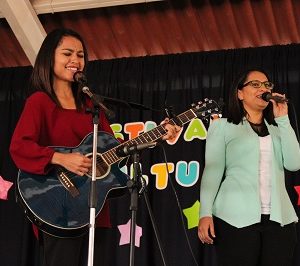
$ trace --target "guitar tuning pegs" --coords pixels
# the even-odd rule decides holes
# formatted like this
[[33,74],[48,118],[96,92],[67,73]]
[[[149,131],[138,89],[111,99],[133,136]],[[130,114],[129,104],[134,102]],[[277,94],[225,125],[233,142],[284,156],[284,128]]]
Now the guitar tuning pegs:
[[204,102],[208,103],[212,103],[214,101],[210,100],[212,99],[206,98],[205,97]]

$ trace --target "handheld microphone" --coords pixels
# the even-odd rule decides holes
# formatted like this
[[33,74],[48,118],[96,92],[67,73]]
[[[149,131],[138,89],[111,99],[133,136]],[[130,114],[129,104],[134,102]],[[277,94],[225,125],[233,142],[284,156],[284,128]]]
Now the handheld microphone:
[[280,103],[285,103],[285,102],[287,103],[288,101],[289,100],[281,96],[273,95],[269,92],[266,92],[262,94],[261,97],[264,101],[269,102],[272,98],[275,102]]
[[87,83],[87,79],[82,71],[78,71],[74,73],[73,78],[75,82],[77,82],[82,85],[82,92],[88,95],[91,99],[94,105],[97,105],[102,108],[106,115],[109,120],[115,118],[115,113],[107,108],[102,102],[103,102],[103,100],[99,95],[93,94],[90,90],[86,85]]
[[116,148],[116,154],[121,157],[125,157],[129,155],[131,155],[137,152],[148,148],[152,148],[156,146],[157,144],[157,142],[153,142],[149,143],[136,144],[128,145],[122,145]]

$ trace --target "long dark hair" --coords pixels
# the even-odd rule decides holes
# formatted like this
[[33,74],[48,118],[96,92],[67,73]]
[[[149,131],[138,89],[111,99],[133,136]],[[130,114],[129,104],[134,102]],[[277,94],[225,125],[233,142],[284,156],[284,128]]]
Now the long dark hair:
[[[83,71],[85,71],[87,65],[88,59],[88,55],[86,47],[82,38],[78,33],[70,29],[60,28],[61,29],[56,29],[48,33],[41,46],[37,55],[35,63],[29,81],[28,94],[31,94],[36,91],[42,91],[48,94],[55,103],[59,106],[61,106],[54,91],[53,84],[53,75],[54,61],[55,51],[61,42],[63,37],[70,36],[75,38],[79,40],[83,47],[85,65]],[[79,85],[73,81],[72,85],[72,89],[77,109],[81,109],[83,105],[84,101],[84,96],[79,89]]]
[[[229,93],[228,106],[228,113],[227,118],[228,122],[235,123],[233,124],[238,124],[243,121],[243,119],[247,113],[243,106],[242,102],[238,97],[238,90],[242,88],[243,85],[246,81],[250,73],[255,71],[263,73],[267,78],[269,80],[270,80],[269,76],[264,70],[256,69],[250,69],[243,72],[239,75],[237,77],[234,81],[231,88]],[[268,104],[268,105],[263,111],[263,118],[266,119],[269,124],[277,125],[274,119],[273,109],[272,108],[272,104]]]

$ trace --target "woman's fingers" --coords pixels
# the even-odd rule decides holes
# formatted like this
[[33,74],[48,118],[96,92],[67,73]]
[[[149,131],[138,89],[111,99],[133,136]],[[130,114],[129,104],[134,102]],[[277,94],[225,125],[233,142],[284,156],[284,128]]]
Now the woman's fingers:
[[162,138],[165,140],[172,140],[176,138],[179,133],[181,129],[182,128],[176,125],[175,126],[170,124],[165,124],[165,128],[167,132],[167,134]]
[[202,243],[207,244],[213,244],[213,238],[215,238],[214,224],[213,223],[212,217],[204,217],[199,220],[198,231],[198,236]]

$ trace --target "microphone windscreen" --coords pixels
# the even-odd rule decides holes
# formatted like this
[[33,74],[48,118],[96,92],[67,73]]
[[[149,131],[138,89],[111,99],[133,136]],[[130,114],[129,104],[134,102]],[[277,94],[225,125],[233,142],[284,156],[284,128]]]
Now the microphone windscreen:
[[272,97],[272,94],[269,92],[264,92],[261,96],[261,97],[264,101],[269,102]]
[[74,81],[82,84],[86,84],[87,83],[87,79],[82,71],[78,71],[74,73],[73,77]]

